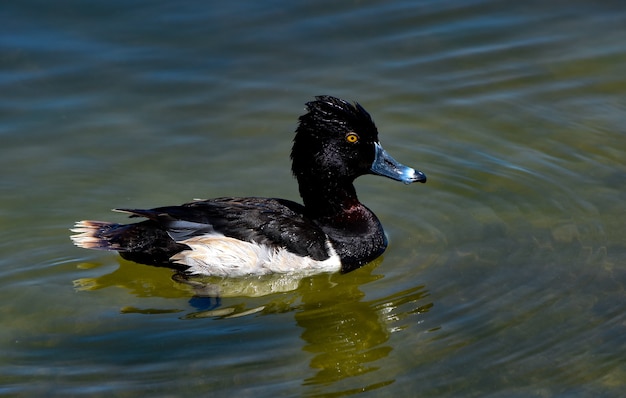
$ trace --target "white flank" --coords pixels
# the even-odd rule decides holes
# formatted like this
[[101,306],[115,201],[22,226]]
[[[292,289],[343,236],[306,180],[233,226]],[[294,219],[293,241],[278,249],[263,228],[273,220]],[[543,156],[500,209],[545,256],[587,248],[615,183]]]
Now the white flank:
[[299,256],[282,249],[276,249],[263,245],[241,241],[218,234],[212,234],[179,241],[192,249],[183,251],[173,256],[170,260],[176,263],[189,266],[188,272],[200,275],[223,276],[235,277],[249,275],[265,275],[275,273],[287,274],[285,273],[310,274],[339,271],[341,267],[340,259],[328,241],[327,246],[331,255],[327,260],[319,261],[306,257]]

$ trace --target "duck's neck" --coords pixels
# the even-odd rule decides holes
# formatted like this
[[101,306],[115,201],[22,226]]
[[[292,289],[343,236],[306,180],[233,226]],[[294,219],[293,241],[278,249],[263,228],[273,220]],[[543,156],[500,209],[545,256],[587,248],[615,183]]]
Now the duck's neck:
[[330,236],[335,235],[343,237],[353,237],[360,240],[382,233],[382,226],[376,215],[358,200],[352,181],[331,180],[323,181],[313,181],[309,180],[303,181],[299,179],[301,195],[303,199],[307,215],[322,227]]
[[345,217],[359,207],[364,207],[358,200],[355,189],[351,181],[321,180],[314,177],[305,177],[301,176],[298,180],[300,188],[300,194],[310,217],[319,221],[324,222],[342,221]]
[[[300,180],[301,194],[304,202],[307,215],[313,219],[328,236],[331,240],[334,248],[342,260],[342,268],[344,272],[357,268],[379,256],[385,249],[388,244],[381,224],[377,217],[365,206],[359,202],[354,188],[351,182],[338,185],[338,181],[321,184],[302,183]],[[309,187],[318,187],[313,190]]]

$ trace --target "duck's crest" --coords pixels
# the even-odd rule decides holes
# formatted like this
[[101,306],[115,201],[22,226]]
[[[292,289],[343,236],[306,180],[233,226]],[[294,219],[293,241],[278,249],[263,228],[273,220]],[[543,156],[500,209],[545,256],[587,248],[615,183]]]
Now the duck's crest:
[[316,101],[311,101],[306,103],[306,109],[310,112],[300,117],[300,124],[306,124],[310,122],[326,124],[327,123],[356,124],[354,127],[359,124],[371,124],[373,127],[373,122],[369,113],[357,102],[353,104],[342,99],[327,95],[316,96]]

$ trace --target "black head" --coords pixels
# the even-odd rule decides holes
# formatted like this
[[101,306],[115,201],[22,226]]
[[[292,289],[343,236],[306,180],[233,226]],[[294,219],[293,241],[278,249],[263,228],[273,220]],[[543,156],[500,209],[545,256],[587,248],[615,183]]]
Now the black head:
[[375,156],[374,143],[378,141],[378,131],[369,114],[364,108],[357,103],[353,104],[331,96],[317,96],[315,101],[308,102],[306,105],[308,112],[299,118],[299,125],[297,129],[291,154],[292,162],[292,170],[295,176],[299,178],[304,173],[309,173],[314,170],[318,172],[332,172],[336,178],[345,178],[352,180],[361,175],[368,173]]
[[340,184],[351,183],[357,177],[367,174],[377,174],[408,183],[419,181],[424,183],[426,179],[424,174],[402,165],[397,162],[383,150],[378,140],[378,131],[368,112],[358,103],[352,104],[344,100],[330,96],[317,96],[315,101],[308,102],[306,105],[308,112],[300,117],[291,154],[292,170],[302,187],[303,180],[333,180]]

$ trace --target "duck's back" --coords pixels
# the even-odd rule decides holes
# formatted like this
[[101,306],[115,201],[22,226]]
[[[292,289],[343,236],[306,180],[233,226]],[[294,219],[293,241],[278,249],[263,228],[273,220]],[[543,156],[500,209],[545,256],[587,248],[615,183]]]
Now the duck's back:
[[137,209],[116,209],[122,212],[130,213],[132,217],[146,217],[147,221],[126,225],[82,220],[75,229],[74,243],[87,248],[118,251],[126,259],[156,265],[178,267],[194,274],[231,276],[301,271],[338,271],[341,267],[341,263],[323,230],[305,215],[304,207],[294,202],[281,199],[250,197],[252,198],[222,198],[195,201],[179,206],[161,207],[147,210]]

